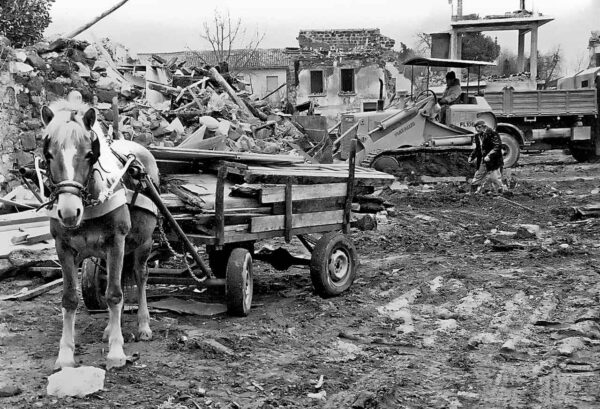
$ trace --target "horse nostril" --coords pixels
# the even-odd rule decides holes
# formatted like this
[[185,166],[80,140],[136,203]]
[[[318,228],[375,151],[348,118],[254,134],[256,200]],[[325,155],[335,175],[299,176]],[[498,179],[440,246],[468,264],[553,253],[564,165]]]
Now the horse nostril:
[[81,213],[81,209],[79,208],[77,208],[77,213],[76,217],[79,217]]
[[58,215],[60,219],[63,219],[62,215],[61,210],[58,210]]

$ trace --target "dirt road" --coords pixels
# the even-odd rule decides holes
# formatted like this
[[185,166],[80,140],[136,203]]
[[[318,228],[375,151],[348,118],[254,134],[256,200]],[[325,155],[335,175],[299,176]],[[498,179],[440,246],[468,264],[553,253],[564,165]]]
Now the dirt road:
[[[26,302],[0,302],[0,386],[19,386],[21,394],[0,398],[0,407],[13,408],[311,408],[600,408],[600,219],[570,221],[570,207],[599,201],[600,164],[578,164],[559,152],[521,158],[522,165],[512,172],[518,183],[509,199],[522,207],[493,195],[465,196],[464,187],[448,185],[385,193],[397,211],[377,231],[352,233],[363,265],[358,279],[345,295],[327,300],[314,295],[307,270],[297,267],[282,273],[260,263],[255,269],[255,305],[247,318],[182,316],[172,313],[152,313],[153,341],[128,343],[124,346],[128,355],[138,351],[140,359],[131,366],[107,373],[105,390],[83,399],[57,399],[46,395],[46,386],[57,352],[61,326],[60,289]],[[77,322],[77,359],[82,365],[103,366],[106,345],[100,340],[107,314],[90,314],[80,306]],[[17,291],[25,279],[39,285],[41,278],[18,277],[0,282],[0,295]],[[522,223],[540,226],[538,237],[514,236]],[[126,338],[135,330],[135,314],[125,314],[123,327]],[[164,287],[152,287],[150,294],[166,291]],[[315,387],[322,376],[322,387]]]

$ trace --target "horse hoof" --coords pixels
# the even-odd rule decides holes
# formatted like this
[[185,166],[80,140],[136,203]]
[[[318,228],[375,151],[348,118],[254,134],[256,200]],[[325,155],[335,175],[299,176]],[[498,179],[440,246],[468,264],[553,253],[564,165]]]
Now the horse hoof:
[[60,360],[62,359],[57,359],[54,366],[54,370],[61,370],[62,368],[71,367],[75,367],[76,365],[74,359],[66,359]]
[[126,365],[127,359],[125,355],[121,356],[123,357],[107,357],[107,360],[106,369],[109,370],[113,368],[118,368],[122,367]]
[[138,333],[138,339],[142,341],[148,341],[152,339],[152,332],[149,328],[147,329],[140,329]]

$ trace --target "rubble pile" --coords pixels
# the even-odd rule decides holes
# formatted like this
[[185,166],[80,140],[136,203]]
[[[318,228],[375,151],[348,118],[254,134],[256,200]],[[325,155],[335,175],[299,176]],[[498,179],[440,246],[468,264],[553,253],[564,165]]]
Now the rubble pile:
[[236,81],[220,67],[185,67],[175,59],[167,61],[155,55],[150,65],[128,64],[117,64],[101,42],[90,43],[71,39],[59,39],[51,43],[41,42],[24,49],[12,49],[7,38],[0,38],[0,92],[3,108],[0,114],[0,130],[3,136],[0,149],[1,190],[8,191],[21,182],[8,172],[13,167],[31,162],[34,153],[41,146],[42,126],[39,116],[43,105],[62,98],[75,98],[95,107],[108,135],[119,135],[147,146],[184,146],[188,148],[211,149],[246,152],[303,154],[299,150],[309,150],[317,145],[291,116],[270,105],[265,101],[236,88]]

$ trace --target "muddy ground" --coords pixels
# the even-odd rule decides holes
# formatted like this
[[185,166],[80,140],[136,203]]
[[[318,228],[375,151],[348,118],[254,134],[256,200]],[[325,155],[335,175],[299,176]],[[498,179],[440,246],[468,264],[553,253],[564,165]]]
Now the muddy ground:
[[[533,212],[493,195],[464,195],[464,186],[442,185],[426,192],[419,189],[385,193],[396,206],[396,215],[388,217],[375,232],[352,232],[363,265],[358,278],[349,291],[337,298],[323,299],[313,293],[307,268],[294,268],[282,273],[258,262],[255,268],[255,304],[248,318],[215,317],[209,318],[158,311],[152,312],[153,341],[126,343],[126,354],[139,353],[140,359],[132,365],[107,373],[104,390],[84,398],[57,399],[46,395],[47,376],[51,375],[60,337],[60,288],[28,302],[0,302],[0,386],[16,385],[23,391],[16,396],[0,398],[0,407],[13,408],[284,408],[600,408],[600,219],[570,220],[570,208],[599,201],[600,164],[577,164],[569,157],[557,151],[521,158],[521,165],[511,172],[519,182],[508,199],[530,208]],[[100,341],[107,314],[90,314],[80,305],[76,326],[77,362],[102,368],[106,344]],[[0,295],[18,291],[19,286],[41,284],[41,278],[21,276],[0,282]],[[540,238],[512,238],[520,224],[535,224],[541,226]],[[195,296],[190,290],[152,286],[150,294],[166,293]],[[124,336],[135,331],[135,314],[124,315]],[[314,384],[323,376],[323,386],[318,390]]]

